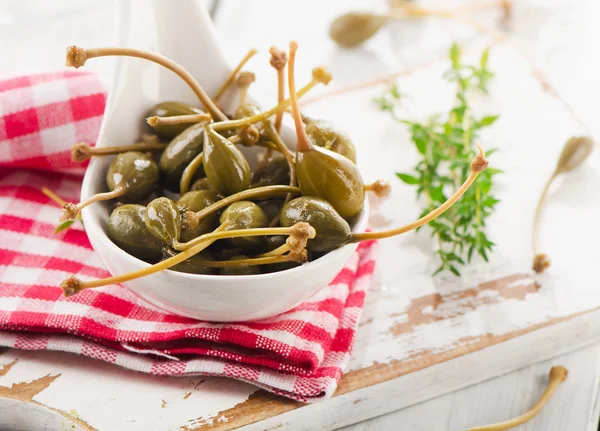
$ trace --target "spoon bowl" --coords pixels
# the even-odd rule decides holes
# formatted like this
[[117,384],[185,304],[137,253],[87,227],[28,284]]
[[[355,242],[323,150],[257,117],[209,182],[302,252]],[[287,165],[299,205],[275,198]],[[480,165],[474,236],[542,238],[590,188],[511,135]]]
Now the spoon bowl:
[[[289,310],[305,301],[329,283],[343,267],[356,249],[356,244],[347,245],[316,260],[295,268],[275,273],[241,276],[187,274],[168,270],[124,283],[125,287],[148,302],[171,313],[203,320],[223,322],[256,320],[273,316]],[[198,0],[178,0],[176,8],[170,0],[132,0],[119,2],[118,29],[118,45],[156,52],[168,57],[185,67],[210,95],[214,94],[232,69],[226,62],[218,45],[215,31],[208,13]],[[99,137],[95,146],[101,147],[134,142],[145,130],[145,114],[151,106],[161,101],[172,100],[200,105],[193,93],[181,79],[170,71],[144,60],[119,57],[116,62],[113,84],[109,94]],[[148,267],[149,264],[130,255],[115,245],[107,236],[107,223],[110,212],[110,204],[95,204],[83,209],[82,216],[90,242],[111,274],[122,274]],[[106,190],[105,177],[111,157],[92,158],[84,178],[81,193],[82,199]],[[369,206],[365,200],[365,206],[353,224],[353,231],[363,231],[366,227]],[[284,125],[282,136],[291,149],[295,148],[295,132]],[[256,149],[242,149],[251,165],[256,159]],[[223,107],[231,109],[233,96],[223,100]],[[249,96],[249,102],[257,102]]]

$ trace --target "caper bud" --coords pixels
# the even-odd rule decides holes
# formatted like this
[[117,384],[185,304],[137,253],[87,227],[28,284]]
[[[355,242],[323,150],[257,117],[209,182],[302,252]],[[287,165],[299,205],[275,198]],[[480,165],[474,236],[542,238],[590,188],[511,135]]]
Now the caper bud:
[[[219,198],[215,192],[207,190],[198,190],[196,191],[191,191],[185,194],[177,201],[177,205],[181,213],[188,211],[197,212],[211,205],[219,200]],[[212,213],[202,218],[197,228],[192,230],[182,230],[180,237],[182,242],[187,242],[201,235],[212,231],[216,228],[217,220],[217,213]]]
[[[196,123],[179,134],[167,145],[160,158],[159,163],[160,170],[169,189],[174,191],[178,191],[181,178],[184,170],[190,163],[203,149],[204,133],[204,129],[207,123]],[[201,167],[196,173],[199,177],[203,176],[203,170]]]
[[151,201],[146,208],[145,224],[149,232],[157,238],[161,239],[165,244],[170,246],[179,240],[181,229],[180,215],[179,210],[175,202],[168,198],[164,197],[160,197]]
[[[166,101],[157,104],[150,109],[147,114],[148,117],[158,116],[159,117],[166,117],[187,115],[202,114],[205,112],[187,103],[170,101]],[[191,123],[182,123],[178,124],[166,125],[160,124],[152,127],[156,133],[156,134],[164,138],[172,139],[173,138],[191,126]]]
[[207,190],[215,192],[217,191],[215,189],[211,184],[207,177],[203,177],[198,179],[192,184],[192,185],[190,189],[192,191],[203,190]]
[[330,203],[321,198],[304,196],[292,200],[285,205],[282,210],[280,222],[282,226],[289,227],[299,222],[308,222],[316,231],[316,238],[308,240],[307,246],[307,250],[318,252],[327,252],[338,248],[352,241],[352,232],[350,227],[346,221],[338,214]]
[[244,156],[237,147],[224,137],[209,129],[208,132],[208,137],[204,140],[203,163],[206,176],[210,182],[221,195],[228,196],[243,191],[249,188],[250,184],[250,168],[247,161]]
[[[220,223],[229,222],[226,230],[233,230],[257,228],[267,227],[269,222],[265,214],[261,208],[253,202],[247,201],[238,201],[230,205],[224,210],[219,219]],[[250,249],[260,249],[264,247],[265,242],[263,237],[257,236],[245,237],[232,238],[231,241],[234,246],[247,250]]]
[[125,203],[137,203],[142,201],[150,195],[154,190],[158,182],[159,174],[158,169],[153,160],[143,153],[135,151],[126,152],[118,154],[109,166],[106,177],[107,184],[110,191],[117,189],[123,189],[124,193],[118,199]]
[[355,147],[349,136],[332,123],[325,120],[321,120],[305,119],[305,129],[308,136],[314,144],[328,149],[343,156],[356,163],[356,152]]
[[109,218],[107,229],[108,237],[120,248],[133,256],[148,262],[155,262],[161,259],[161,253],[162,241],[150,234],[146,228],[145,221],[145,206],[134,204],[124,204],[113,210]]
[[281,155],[278,155],[273,157],[265,164],[259,167],[254,173],[252,179],[252,187],[260,187],[272,185],[288,185],[290,182],[290,171],[289,166],[285,157]]

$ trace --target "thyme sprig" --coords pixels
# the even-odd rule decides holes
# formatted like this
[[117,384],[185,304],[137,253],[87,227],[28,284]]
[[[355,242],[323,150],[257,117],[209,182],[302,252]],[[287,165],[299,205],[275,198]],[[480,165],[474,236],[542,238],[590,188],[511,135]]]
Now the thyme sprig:
[[[498,116],[476,117],[469,103],[468,96],[475,91],[486,93],[493,74],[488,68],[488,49],[482,53],[478,66],[462,64],[460,47],[453,43],[449,54],[451,67],[443,76],[448,81],[456,84],[455,103],[446,115],[434,115],[424,123],[399,118],[397,106],[402,96],[395,84],[376,100],[380,109],[389,112],[393,118],[409,127],[411,138],[421,158],[410,173],[397,173],[398,178],[407,184],[416,187],[417,198],[424,198],[426,205],[421,215],[426,214],[439,205],[460,186],[461,179],[468,175],[470,163],[475,154],[474,145],[479,139],[479,131],[494,124]],[[489,168],[482,172],[477,181],[451,209],[430,223],[431,233],[438,243],[437,255],[441,263],[433,275],[447,270],[459,277],[459,267],[470,261],[475,253],[487,261],[494,244],[486,235],[486,222],[499,201],[492,193],[494,176],[502,172],[497,169]],[[493,153],[492,149],[485,152],[489,155]]]

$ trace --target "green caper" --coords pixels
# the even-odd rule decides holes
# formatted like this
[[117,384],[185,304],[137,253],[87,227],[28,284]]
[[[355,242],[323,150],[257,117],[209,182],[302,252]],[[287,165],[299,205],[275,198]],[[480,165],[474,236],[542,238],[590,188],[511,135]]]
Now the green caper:
[[191,191],[203,190],[207,190],[215,192],[217,191],[215,189],[210,182],[207,177],[203,177],[198,179],[194,182],[190,188]]
[[308,136],[314,144],[328,149],[343,156],[356,163],[356,152],[355,147],[349,136],[332,123],[325,120],[316,120],[308,118],[303,118],[306,126],[305,129]]
[[347,158],[325,148],[314,145],[312,147],[303,151],[298,151],[296,157],[296,167],[299,186],[304,196],[318,196],[329,202],[341,216],[348,219],[358,214],[364,205],[364,186],[361,175],[356,165]]
[[280,222],[282,226],[287,227],[292,226],[298,222],[308,222],[316,231],[316,238],[308,240],[307,246],[307,250],[318,252],[327,252],[338,248],[352,241],[352,232],[350,227],[346,221],[338,214],[330,203],[321,198],[304,196],[292,200],[285,205],[282,210]]
[[240,105],[236,110],[232,118],[236,120],[254,116],[260,114],[261,110],[257,105],[253,104],[245,103],[247,104]]
[[280,155],[276,155],[270,159],[267,163],[261,166],[253,173],[252,180],[252,187],[260,187],[272,185],[290,185],[290,171],[288,163],[284,156]]
[[122,189],[126,192],[117,199],[125,203],[137,203],[142,201],[150,195],[156,187],[159,177],[159,172],[157,167],[153,160],[143,153],[135,151],[130,151],[117,155],[110,165],[106,175],[106,179],[109,190]]
[[[234,230],[267,227],[269,222],[263,210],[255,203],[248,201],[238,201],[230,205],[224,210],[219,219],[220,223],[229,222],[226,230]],[[244,237],[232,238],[231,241],[234,246],[247,250],[250,249],[260,249],[264,247],[265,242],[264,237],[256,236],[254,237]]]
[[[166,182],[167,187],[174,191],[178,191],[181,178],[184,170],[189,164],[203,149],[205,123],[196,123],[179,134],[167,145],[160,158],[159,163],[160,170]],[[203,176],[203,169],[201,167],[195,174],[199,177]]]
[[[215,192],[207,190],[198,190],[196,191],[191,191],[185,194],[177,201],[177,205],[181,213],[188,211],[197,212],[211,205],[219,200],[219,198]],[[182,242],[187,242],[203,234],[213,231],[217,226],[217,213],[207,215],[201,220],[197,228],[192,230],[182,230],[180,237]]]
[[161,259],[161,253],[162,241],[150,234],[146,228],[145,221],[145,206],[134,204],[124,204],[113,210],[109,218],[108,223],[107,230],[109,238],[120,248],[133,256],[148,262],[155,262]]
[[181,226],[179,209],[174,201],[165,197],[161,197],[151,201],[147,206],[145,220],[146,227],[151,234],[160,239],[166,244],[170,246],[180,239]]
[[[159,117],[166,117],[186,115],[203,114],[203,111],[187,103],[170,101],[166,101],[153,106],[147,113],[148,117],[158,116]],[[152,126],[156,134],[164,138],[172,139],[179,134],[191,126],[193,124],[187,123],[182,123],[180,124]]]
[[[203,251],[168,269],[176,271],[193,274],[199,274],[214,275],[219,272],[216,268],[207,267],[203,265],[203,260],[213,260],[212,256],[207,252]],[[165,260],[178,254],[179,253],[169,247],[166,246],[162,248],[163,261]]]
[[206,175],[210,182],[221,195],[228,196],[243,191],[249,188],[250,184],[250,168],[247,161],[244,156],[237,147],[224,137],[209,129],[208,136],[204,139],[203,160],[203,164]]
[[[261,268],[257,265],[249,265],[245,266],[236,266],[226,267],[220,268],[219,274],[223,275],[253,275],[261,273]],[[239,255],[231,258],[228,260],[241,260],[248,259],[248,256],[243,255]]]

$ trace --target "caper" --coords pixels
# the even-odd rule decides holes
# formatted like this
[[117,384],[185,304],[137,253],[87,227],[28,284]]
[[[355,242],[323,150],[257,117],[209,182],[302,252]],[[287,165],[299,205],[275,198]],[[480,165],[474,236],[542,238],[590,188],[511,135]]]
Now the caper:
[[[203,114],[203,111],[187,103],[170,101],[167,101],[156,104],[148,111],[147,116],[150,117],[156,116],[161,117],[166,117],[199,114]],[[189,123],[183,123],[179,124],[165,125],[162,124],[153,126],[153,130],[160,136],[164,138],[172,139],[179,134],[191,126],[193,125]]]
[[[238,201],[230,205],[224,210],[219,219],[220,223],[230,222],[226,230],[232,230],[256,228],[267,227],[269,222],[263,210],[255,203],[248,201]],[[250,249],[260,249],[264,247],[265,242],[263,237],[244,237],[232,238],[231,241],[234,246],[247,250]]]
[[[180,180],[184,170],[190,163],[203,149],[204,134],[204,130],[206,123],[198,123],[186,129],[178,135],[167,145],[160,158],[159,163],[159,167],[168,188],[174,191],[178,191]],[[201,168],[195,173],[199,177],[203,176],[203,169]]]
[[203,177],[198,179],[192,184],[192,185],[190,189],[192,191],[203,190],[207,190],[215,192],[217,191],[215,189],[211,184],[207,177]]
[[109,218],[108,223],[107,230],[109,238],[120,248],[131,255],[148,262],[155,262],[161,259],[161,253],[162,241],[150,234],[146,228],[145,221],[145,206],[134,204],[124,204],[113,210]]
[[[191,191],[185,194],[177,201],[177,205],[181,213],[188,211],[197,212],[211,205],[219,200],[219,198],[215,192],[207,190],[198,190],[196,191]],[[180,237],[182,242],[187,242],[205,233],[211,232],[216,228],[217,220],[217,214],[214,213],[202,218],[197,228],[192,230],[182,230]]]
[[356,163],[356,152],[355,147],[350,137],[331,122],[324,120],[315,120],[308,118],[304,118],[306,127],[305,128],[307,134],[314,144],[328,149],[343,156]]
[[276,155],[270,159],[265,164],[260,166],[253,174],[252,181],[252,187],[260,187],[272,185],[286,185],[290,184],[290,171],[288,163],[284,156],[280,155]]
[[157,238],[161,239],[166,245],[171,246],[180,239],[181,226],[179,210],[175,202],[168,198],[164,197],[160,197],[151,201],[146,208],[145,224],[149,232]]
[[159,174],[157,166],[152,159],[143,153],[135,151],[130,151],[117,155],[110,165],[106,175],[106,179],[109,190],[113,191],[118,189],[122,189],[123,193],[118,199],[125,203],[139,203],[149,196],[154,190],[158,182]]
[[292,226],[298,222],[308,222],[316,231],[316,238],[308,240],[307,247],[308,251],[323,252],[331,251],[338,248],[352,241],[352,232],[350,227],[346,221],[338,214],[330,203],[321,198],[304,196],[292,200],[285,205],[282,210],[280,222],[282,226],[287,227]]
[[247,161],[244,156],[236,146],[231,143],[228,139],[209,129],[207,137],[204,139],[203,160],[204,169],[210,182],[221,195],[228,196],[240,192],[249,188],[250,184],[250,168]]

